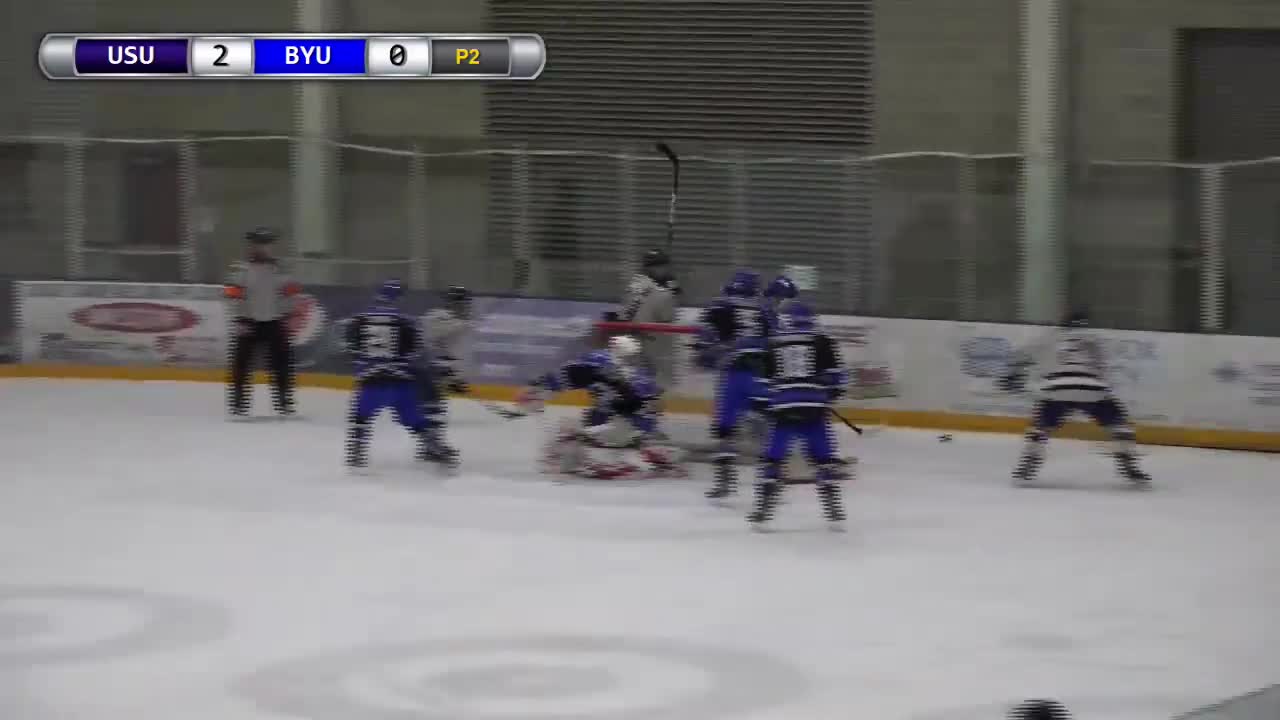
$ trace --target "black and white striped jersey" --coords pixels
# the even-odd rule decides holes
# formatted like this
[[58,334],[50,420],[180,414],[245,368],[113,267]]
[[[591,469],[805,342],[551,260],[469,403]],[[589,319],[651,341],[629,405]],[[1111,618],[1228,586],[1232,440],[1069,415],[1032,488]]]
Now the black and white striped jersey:
[[1101,400],[1111,395],[1113,389],[1107,379],[1104,349],[1100,338],[1087,330],[1076,328],[1057,328],[1033,347],[1029,358],[1035,365],[1039,380],[1038,393],[1045,399],[1079,402],[1093,402]]

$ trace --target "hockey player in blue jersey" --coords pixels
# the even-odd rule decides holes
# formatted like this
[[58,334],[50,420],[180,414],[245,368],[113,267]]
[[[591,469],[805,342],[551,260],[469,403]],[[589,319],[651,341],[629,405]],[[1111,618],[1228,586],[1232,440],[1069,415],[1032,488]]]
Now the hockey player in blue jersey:
[[764,299],[761,306],[768,327],[776,326],[778,315],[781,307],[785,302],[796,299],[799,294],[798,288],[792,280],[784,275],[779,275],[767,285],[763,293]]
[[378,413],[387,408],[394,410],[397,421],[417,438],[419,459],[453,466],[457,461],[457,452],[444,442],[441,426],[423,415],[419,395],[419,378],[423,370],[416,365],[423,352],[423,338],[415,321],[398,310],[398,302],[403,290],[397,281],[386,281],[378,292],[372,309],[348,319],[345,329],[345,343],[355,365],[356,381],[349,418],[346,461],[349,468],[367,467],[371,426]]
[[1002,382],[1005,390],[1021,391],[1032,367],[1039,367],[1040,384],[1031,427],[1026,431],[1024,448],[1013,474],[1014,484],[1023,486],[1032,484],[1042,464],[1049,436],[1072,414],[1078,412],[1089,416],[1112,436],[1112,452],[1119,474],[1136,488],[1145,489],[1150,486],[1150,478],[1138,465],[1134,430],[1122,405],[1116,397],[1106,377],[1104,355],[1100,339],[1089,332],[1087,314],[1082,311],[1073,311],[1061,327],[1055,329],[1021,353]]
[[715,394],[711,433],[716,442],[712,460],[715,470],[715,482],[705,495],[710,499],[718,500],[729,496],[736,490],[737,480],[735,437],[742,419],[752,408],[757,383],[763,371],[765,343],[768,330],[760,302],[759,275],[753,271],[743,270],[737,272],[724,288],[722,297],[713,302],[702,314],[698,339],[695,344],[696,359],[702,368],[718,370],[719,376]]
[[847,377],[841,365],[836,344],[817,327],[814,312],[802,303],[792,302],[783,307],[778,317],[778,327],[769,336],[766,346],[764,376],[760,384],[761,396],[772,418],[772,426],[762,461],[754,508],[747,519],[758,529],[762,529],[772,518],[780,499],[786,479],[782,474],[792,441],[804,442],[808,459],[816,469],[816,487],[826,520],[835,525],[845,520],[839,484],[845,473],[845,465],[837,455],[835,436],[830,421],[830,406],[841,396]]
[[592,405],[583,413],[581,424],[570,420],[557,429],[544,454],[543,463],[546,470],[598,479],[610,479],[642,475],[679,474],[677,451],[660,443],[657,432],[659,389],[650,373],[644,369],[639,341],[629,336],[613,336],[608,341],[608,349],[589,352],[554,371],[534,379],[518,400],[518,404],[526,413],[540,411],[551,396],[564,391],[579,389],[587,391]]

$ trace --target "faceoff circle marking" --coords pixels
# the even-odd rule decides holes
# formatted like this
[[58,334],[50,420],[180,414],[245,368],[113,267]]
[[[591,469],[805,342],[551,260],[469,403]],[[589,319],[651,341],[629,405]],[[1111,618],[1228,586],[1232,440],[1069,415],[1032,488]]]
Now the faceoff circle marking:
[[193,599],[121,588],[78,586],[0,586],[0,668],[20,668],[40,665],[112,659],[127,655],[199,645],[224,637],[229,627],[227,616],[221,609]]
[[767,655],[675,641],[623,637],[538,636],[430,641],[359,648],[300,659],[255,673],[240,683],[241,692],[268,710],[320,720],[455,720],[460,717],[476,720],[652,720],[675,717],[728,718],[782,703],[804,692],[808,680],[793,667]]

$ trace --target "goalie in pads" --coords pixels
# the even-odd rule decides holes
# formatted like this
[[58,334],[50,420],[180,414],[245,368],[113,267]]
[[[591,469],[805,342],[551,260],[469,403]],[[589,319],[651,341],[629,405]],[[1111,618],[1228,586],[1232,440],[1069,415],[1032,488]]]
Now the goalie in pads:
[[547,445],[542,460],[544,468],[548,471],[596,479],[609,479],[674,474],[682,474],[675,449],[656,442],[658,389],[651,374],[641,366],[639,341],[629,336],[610,337],[607,350],[590,352],[552,372],[535,379],[517,401],[526,412],[539,412],[552,394],[574,389],[586,389],[592,402],[580,424],[570,420],[560,426]]

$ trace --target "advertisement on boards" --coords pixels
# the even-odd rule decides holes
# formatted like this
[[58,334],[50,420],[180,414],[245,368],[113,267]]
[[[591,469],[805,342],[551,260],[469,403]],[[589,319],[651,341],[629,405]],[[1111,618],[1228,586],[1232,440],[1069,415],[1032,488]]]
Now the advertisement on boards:
[[903,345],[885,331],[882,321],[864,318],[833,316],[823,316],[819,318],[820,326],[836,343],[842,360],[849,373],[847,398],[851,400],[867,400],[894,397],[898,394],[898,380],[903,364]]
[[1252,337],[1200,337],[1189,338],[1191,363],[1188,369],[1188,380],[1184,385],[1188,392],[1200,389],[1198,401],[1188,403],[1185,422],[1189,424],[1258,431],[1280,431],[1280,339]]
[[1031,328],[1019,326],[985,325],[954,325],[950,323],[936,323],[939,334],[939,345],[946,349],[938,355],[937,374],[930,378],[930,384],[942,389],[935,397],[946,400],[945,410],[961,413],[1024,416],[1030,412],[1033,398],[1026,392],[1012,393],[1001,387],[1001,381],[1032,340]]
[[[610,304],[517,298],[478,297],[473,300],[473,330],[462,342],[460,363],[467,380],[473,384],[521,385],[539,374],[548,371],[587,349],[586,340],[593,324]],[[344,350],[345,322],[356,314],[369,309],[374,294],[368,289],[336,288],[317,288],[315,292],[329,320],[325,333],[325,341],[300,354],[312,371],[340,374],[351,373],[350,361]],[[428,313],[442,302],[437,292],[406,291],[398,304],[402,313],[419,319],[425,328]]]
[[[227,360],[229,310],[219,285],[157,284],[138,283],[43,281],[17,283],[18,351],[23,362],[192,367],[222,367]],[[316,297],[306,292],[295,299],[287,324],[297,347],[304,350],[320,337],[327,320],[323,306]]]
[[522,385],[538,375],[549,371],[589,349],[589,339],[594,322],[615,305],[604,303],[514,298],[479,298],[475,302],[476,326],[470,338],[470,356],[465,362],[470,371],[469,380],[474,383],[511,385]]
[[[1010,392],[1001,387],[1001,382],[1013,363],[1038,344],[1050,341],[1055,328],[989,324],[955,324],[938,322],[936,326],[951,328],[950,351],[938,377],[932,379],[942,390],[938,396],[948,399],[946,410],[964,413],[1021,416],[1030,412],[1034,397],[1029,391]],[[1117,396],[1126,406],[1131,416],[1138,422],[1166,423],[1171,419],[1168,401],[1171,379],[1169,362],[1172,354],[1166,351],[1168,340],[1155,333],[1108,331],[1096,331],[1096,335],[1102,344],[1107,376]],[[1032,376],[1028,389],[1033,390],[1036,382],[1036,368],[1032,368]],[[940,383],[942,377],[951,379],[949,383]]]
[[47,282],[18,282],[18,307],[20,354],[23,362],[79,363],[101,365],[156,365],[209,366],[226,362],[226,315],[221,297],[222,287],[214,285],[170,285],[133,283]]

